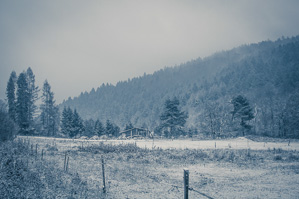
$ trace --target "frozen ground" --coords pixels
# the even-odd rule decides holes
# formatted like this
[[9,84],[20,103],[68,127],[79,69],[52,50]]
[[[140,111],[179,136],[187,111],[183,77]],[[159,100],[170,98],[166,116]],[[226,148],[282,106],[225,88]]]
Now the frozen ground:
[[117,144],[136,143],[137,147],[152,149],[152,148],[171,149],[227,149],[240,149],[263,150],[270,150],[277,149],[290,150],[294,150],[299,151],[299,142],[291,140],[290,143],[288,140],[282,141],[280,140],[276,142],[259,142],[253,141],[244,137],[234,138],[236,139],[216,140],[203,140],[201,141],[188,139],[184,140],[163,140],[159,139],[151,140],[153,139],[139,140],[96,140],[74,139],[57,138],[41,137],[33,137],[19,136],[19,138],[24,139],[29,139],[33,142],[40,143],[61,143],[57,146],[62,148],[67,149],[78,146],[85,146],[96,145],[102,142],[109,144]]
[[[121,198],[132,199],[136,198],[151,199],[174,199],[183,197],[183,169],[188,168],[190,172],[190,187],[208,195],[213,198],[244,198],[248,199],[267,198],[279,198],[298,199],[299,193],[299,143],[295,141],[263,142],[255,142],[243,137],[229,140],[213,140],[203,141],[181,140],[100,140],[68,139],[21,136],[17,138],[35,147],[38,143],[38,153],[45,150],[44,161],[57,164],[57,169],[63,169],[66,151],[70,159],[68,172],[79,174],[82,179],[86,181],[90,191],[101,193],[102,187],[102,178],[101,161],[104,157],[107,192],[106,198]],[[113,152],[103,152],[97,148],[101,143],[108,144],[134,143],[142,148],[150,149],[155,148],[172,149],[174,150],[141,150],[134,152],[117,151]],[[190,191],[190,199],[206,198],[193,191]],[[201,151],[181,150],[186,148],[191,149],[205,149]],[[53,146],[59,150],[52,150]]]

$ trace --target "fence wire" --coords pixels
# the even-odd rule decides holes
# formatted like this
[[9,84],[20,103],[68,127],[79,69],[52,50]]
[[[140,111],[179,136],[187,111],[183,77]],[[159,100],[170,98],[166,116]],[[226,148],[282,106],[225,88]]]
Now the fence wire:
[[189,187],[189,190],[192,191],[193,191],[203,196],[204,196],[209,199],[215,199],[203,193],[198,191],[199,190],[192,189],[194,188]]

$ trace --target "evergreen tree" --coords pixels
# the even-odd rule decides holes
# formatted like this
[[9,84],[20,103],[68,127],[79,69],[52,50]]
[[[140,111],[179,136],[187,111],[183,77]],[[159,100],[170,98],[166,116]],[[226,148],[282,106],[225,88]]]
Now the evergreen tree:
[[65,106],[62,113],[61,124],[61,133],[65,135],[66,136],[70,137],[71,135],[70,136],[72,129],[73,113],[73,111],[69,108],[71,107],[66,108]]
[[233,104],[234,108],[235,109],[231,112],[232,114],[232,120],[237,119],[241,120],[240,121],[240,125],[242,130],[243,136],[245,135],[245,130],[249,130],[252,128],[251,125],[247,124],[247,122],[253,119],[254,119],[253,109],[251,107],[248,100],[243,96],[241,95],[237,95],[239,96],[234,97],[231,102]]
[[115,124],[113,126],[113,135],[114,137],[118,137],[119,136],[120,128],[120,127]]
[[19,75],[17,82],[18,87],[17,92],[16,112],[17,116],[17,122],[19,126],[21,135],[22,134],[29,134],[30,132],[29,128],[30,124],[29,117],[28,118],[30,107],[29,109],[30,103],[30,98],[28,86],[26,78],[26,74],[24,72]]
[[168,133],[172,135],[173,136],[177,136],[179,132],[179,131],[185,124],[188,117],[188,115],[184,112],[179,109],[180,102],[179,101],[176,97],[173,100],[167,99],[164,105],[164,111],[160,117],[162,124],[161,123],[162,128],[166,128]]
[[119,136],[120,128],[116,125],[111,122],[109,121],[111,120],[107,120],[106,123],[106,133],[107,135],[116,137]]
[[105,134],[105,129],[101,121],[97,120],[96,119],[95,125],[95,129],[94,127],[95,133],[96,135],[101,136]]
[[15,122],[16,122],[16,98],[15,94],[16,90],[16,86],[17,76],[15,71],[12,71],[8,82],[7,84],[6,93],[8,104],[8,113],[11,119]]
[[79,115],[76,109],[75,109],[73,113],[72,124],[72,129],[70,135],[70,137],[73,137],[78,135],[82,136],[81,135],[84,131],[84,127],[82,118]]
[[41,111],[41,113],[40,117],[42,122],[43,130],[44,130],[46,135],[51,136],[55,136],[55,135],[58,130],[59,118],[58,107],[55,105],[54,94],[51,90],[51,87],[47,80],[45,80],[43,87],[42,102],[43,102],[40,107]]
[[85,120],[83,123],[84,127],[84,131],[83,135],[89,137],[93,136],[95,133],[95,123],[93,119],[88,119],[90,120]]
[[28,119],[30,127],[30,128],[34,128],[34,124],[33,120],[37,109],[37,107],[35,104],[35,103],[38,99],[38,94],[39,90],[38,86],[35,86],[35,76],[33,73],[32,69],[29,67],[26,72],[26,78],[28,86],[28,95],[29,99],[28,104]]
[[111,120],[106,120],[106,133],[109,137],[111,134],[111,137],[114,133],[113,124],[109,121]]

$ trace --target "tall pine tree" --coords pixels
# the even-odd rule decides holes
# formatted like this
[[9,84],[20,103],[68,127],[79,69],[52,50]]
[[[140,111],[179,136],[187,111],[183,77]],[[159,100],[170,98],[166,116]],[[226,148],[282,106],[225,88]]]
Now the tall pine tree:
[[95,129],[94,127],[95,133],[96,135],[101,136],[105,134],[105,129],[102,123],[102,122],[97,119],[95,123]]
[[6,93],[8,104],[8,113],[10,118],[15,122],[16,122],[16,95],[15,97],[16,90],[16,86],[17,76],[15,71],[12,71],[8,82],[7,84]]
[[37,107],[35,104],[35,103],[38,99],[38,94],[39,90],[38,86],[35,86],[35,76],[33,73],[32,69],[29,67],[26,72],[26,76],[28,87],[29,102],[28,111],[28,116],[29,124],[31,128],[34,128],[34,124],[33,119],[35,115],[37,108]]
[[54,94],[51,90],[51,87],[47,80],[46,79],[43,85],[42,103],[40,107],[41,111],[41,113],[40,117],[42,122],[43,130],[47,136],[55,136],[57,131],[58,131],[59,118],[58,107],[55,105]]
[[19,124],[20,132],[21,134],[25,134],[25,135],[30,133],[29,127],[30,125],[29,116],[28,118],[30,107],[29,109],[30,104],[30,102],[29,104],[30,98],[29,91],[26,76],[26,75],[24,72],[19,75],[17,82],[18,87],[17,92],[16,110],[17,120],[18,126]]

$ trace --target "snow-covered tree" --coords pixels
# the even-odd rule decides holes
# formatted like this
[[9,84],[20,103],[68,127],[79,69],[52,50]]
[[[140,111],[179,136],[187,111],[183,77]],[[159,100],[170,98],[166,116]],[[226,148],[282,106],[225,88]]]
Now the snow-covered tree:
[[99,136],[106,134],[105,133],[105,129],[101,121],[97,120],[96,119],[94,130],[95,132],[93,133]]
[[252,127],[247,122],[253,119],[254,119],[253,109],[251,107],[247,98],[241,95],[237,95],[239,96],[234,97],[231,102],[234,108],[232,112],[232,120],[237,119],[239,119],[239,124],[241,127],[243,135],[244,137],[246,131],[250,130]]
[[164,111],[161,115],[160,117],[162,124],[161,123],[162,128],[166,128],[168,132],[169,132],[171,136],[176,136],[178,135],[181,128],[183,128],[186,122],[187,117],[188,119],[188,114],[180,110],[179,106],[180,104],[179,100],[175,97],[173,100],[167,99],[164,105]]

